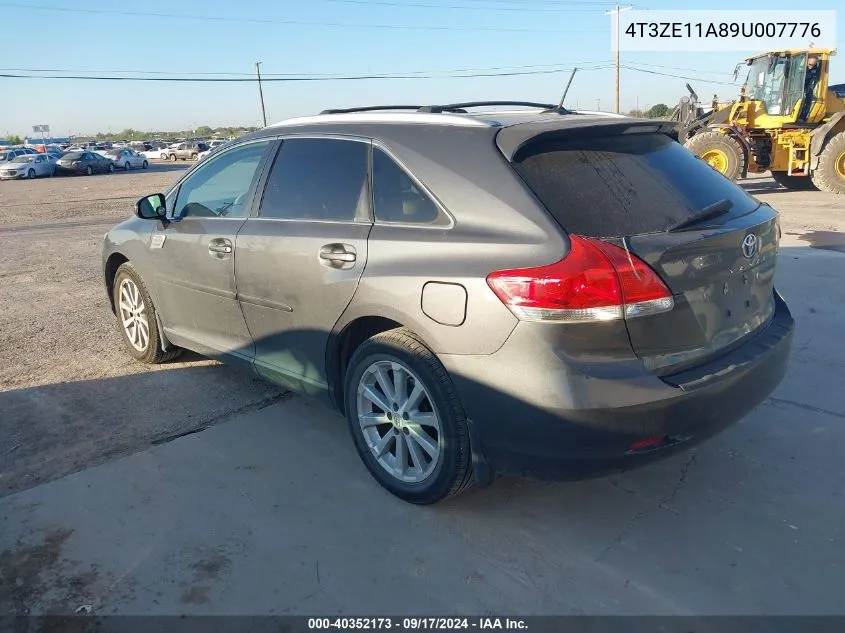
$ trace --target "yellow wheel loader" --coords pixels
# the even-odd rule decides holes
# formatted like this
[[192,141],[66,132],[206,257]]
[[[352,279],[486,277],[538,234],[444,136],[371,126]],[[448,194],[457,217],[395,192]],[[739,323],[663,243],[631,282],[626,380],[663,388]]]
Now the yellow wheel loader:
[[[775,181],[789,189],[807,189],[814,186],[823,191],[845,194],[845,84],[829,85],[829,62],[836,49],[811,49],[771,51],[747,59],[748,75],[737,100],[721,105],[715,95],[708,112],[703,108],[694,90],[687,84],[691,96],[683,98],[670,117],[678,123],[679,138],[687,148],[727,177],[733,180],[755,173],[770,172]],[[734,72],[737,77],[742,64]]]

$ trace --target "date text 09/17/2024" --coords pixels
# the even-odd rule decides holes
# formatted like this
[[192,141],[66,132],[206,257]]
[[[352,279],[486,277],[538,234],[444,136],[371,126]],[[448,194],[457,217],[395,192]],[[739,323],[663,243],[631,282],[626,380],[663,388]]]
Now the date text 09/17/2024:
[[405,617],[401,618],[381,617],[336,617],[332,618],[308,618],[308,630],[393,630],[397,631],[458,630],[528,630],[525,620],[517,618],[495,617]]

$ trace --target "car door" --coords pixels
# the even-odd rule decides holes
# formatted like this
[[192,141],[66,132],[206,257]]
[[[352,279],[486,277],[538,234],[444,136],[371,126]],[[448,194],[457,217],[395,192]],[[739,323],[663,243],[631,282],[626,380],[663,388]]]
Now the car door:
[[234,271],[234,240],[248,214],[265,155],[275,140],[245,142],[192,170],[168,195],[168,211],[173,221],[158,222],[151,235],[149,254],[155,279],[158,307],[165,332],[173,342],[210,355],[231,354],[238,358],[252,358],[252,342],[237,301]]
[[313,395],[324,395],[327,391],[325,356],[329,333],[353,297],[367,260],[367,240],[371,225],[368,167],[370,144],[368,139],[296,137],[283,140],[267,177],[257,216],[247,219],[237,238],[235,271],[240,304],[255,345],[255,368],[261,374],[294,390]]
[[40,176],[44,176],[49,175],[50,171],[49,164],[49,158],[45,155],[40,155],[35,157],[34,161],[34,167],[36,171],[36,175]]

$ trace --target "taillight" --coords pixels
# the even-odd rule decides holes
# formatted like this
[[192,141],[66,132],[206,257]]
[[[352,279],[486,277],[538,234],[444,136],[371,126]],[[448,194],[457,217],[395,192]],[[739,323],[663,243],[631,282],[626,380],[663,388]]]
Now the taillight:
[[675,305],[670,291],[654,271],[644,262],[624,249],[600,240],[570,235],[571,250],[563,259],[553,264],[541,267],[498,271],[488,275],[487,281],[493,291],[519,319],[539,321],[589,322],[629,318],[670,311]]

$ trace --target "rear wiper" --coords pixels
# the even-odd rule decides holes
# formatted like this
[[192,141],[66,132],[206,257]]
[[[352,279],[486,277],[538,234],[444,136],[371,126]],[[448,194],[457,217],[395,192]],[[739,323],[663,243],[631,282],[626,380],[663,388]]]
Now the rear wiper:
[[667,228],[667,232],[672,232],[687,228],[701,222],[721,216],[728,212],[733,208],[734,204],[730,199],[722,199],[698,211],[686,218]]

